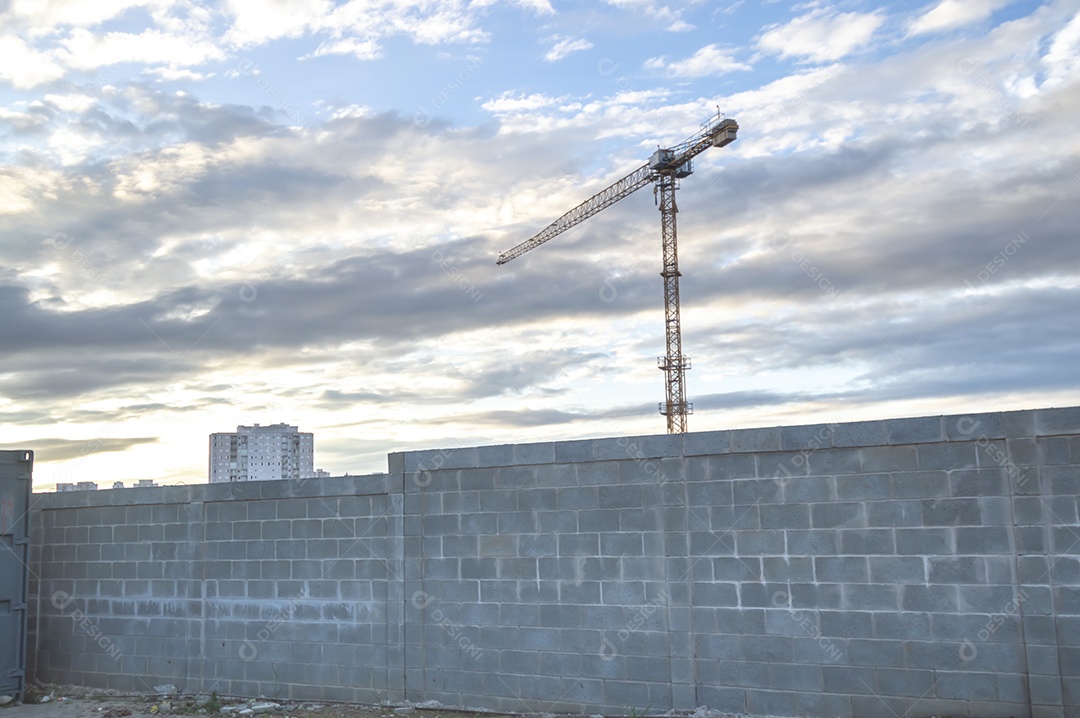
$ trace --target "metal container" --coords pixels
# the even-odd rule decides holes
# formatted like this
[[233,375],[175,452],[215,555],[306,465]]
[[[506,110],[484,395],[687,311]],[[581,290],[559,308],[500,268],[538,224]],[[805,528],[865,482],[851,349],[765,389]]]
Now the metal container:
[[32,481],[33,452],[28,450],[0,451],[0,694],[23,700],[26,686],[27,611],[29,582],[29,519]]

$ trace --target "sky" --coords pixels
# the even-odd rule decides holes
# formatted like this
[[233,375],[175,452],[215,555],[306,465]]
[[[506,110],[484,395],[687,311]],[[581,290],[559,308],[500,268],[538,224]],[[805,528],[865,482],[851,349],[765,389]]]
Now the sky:
[[382,472],[391,451],[663,433],[664,378],[656,359],[664,353],[660,218],[648,186],[506,266],[494,259],[644,162],[655,148],[682,142],[719,111],[740,124],[736,142],[701,154],[678,192],[683,342],[693,431],[1078,405],[1080,401],[1080,253],[1080,0],[1041,3],[998,0],[747,2],[416,0],[8,0],[0,5],[0,447],[35,450],[35,488],[75,481],[207,482],[208,435],[242,425],[288,423],[315,434],[315,466],[336,475]]

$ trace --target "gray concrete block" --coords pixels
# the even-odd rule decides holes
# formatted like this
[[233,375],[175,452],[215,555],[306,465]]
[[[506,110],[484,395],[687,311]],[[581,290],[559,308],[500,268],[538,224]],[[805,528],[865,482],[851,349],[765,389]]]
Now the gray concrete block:
[[813,528],[862,527],[866,525],[865,508],[863,502],[844,502],[842,503],[819,503],[811,505],[811,519]]
[[944,497],[950,495],[951,488],[947,471],[906,471],[892,474],[893,496],[897,498],[921,498]]
[[787,535],[788,555],[807,556],[835,555],[840,553],[839,546],[839,530],[788,530]]
[[854,448],[839,448],[835,449],[818,449],[808,454],[807,459],[810,475],[844,475],[857,474],[862,471],[862,463],[859,450]]
[[796,707],[796,700],[799,694],[791,691],[773,691],[758,689],[746,689],[747,711],[754,714],[763,715],[779,715],[786,716],[795,715]]
[[806,504],[774,504],[759,507],[760,522],[763,529],[810,529],[810,506]]
[[851,700],[850,696],[824,693],[802,693],[798,698],[798,705],[799,715],[828,716],[836,718],[849,718],[853,715],[851,705]]
[[783,484],[783,501],[790,503],[823,502],[833,501],[835,496],[834,479],[829,476],[809,476],[794,478]]
[[950,672],[942,671],[937,674],[938,679],[935,692],[938,697],[947,699],[993,701],[997,700],[997,676],[991,673],[959,672]]
[[780,430],[778,426],[773,428],[745,429],[730,430],[729,435],[731,453],[747,453],[780,451]]
[[955,557],[932,557],[928,559],[928,571],[931,584],[953,584],[966,583],[971,584],[986,583],[986,571],[983,559],[976,556],[959,556]]
[[615,485],[619,483],[619,464],[615,462],[594,462],[579,464],[577,467],[578,481],[580,485]]
[[698,685],[695,704],[718,711],[742,714],[747,710],[746,693],[745,689]]
[[519,444],[513,445],[513,464],[520,465],[550,464],[555,462],[555,443],[551,442],[539,442],[541,443],[523,444]]
[[744,505],[775,503],[783,503],[783,484],[770,478],[771,479],[744,479],[733,483],[733,504],[738,505]]
[[905,446],[872,445],[864,446],[858,450],[861,462],[862,471],[866,473],[891,472],[904,472],[913,471],[923,468],[918,461],[917,451],[929,447],[940,446],[933,445]]
[[951,494],[955,497],[984,496],[1006,496],[1010,493],[1004,470],[999,467],[968,470],[955,470],[950,472]]
[[900,527],[921,526],[922,522],[921,504],[915,500],[894,500],[885,501],[867,501],[866,506],[868,527]]
[[710,456],[708,460],[710,478],[714,480],[730,480],[750,478],[757,476],[756,465],[756,456],[752,454],[726,454],[717,456]]
[[867,582],[869,575],[867,557],[849,556],[837,557],[825,556],[814,558],[814,576],[817,581],[830,582]]
[[1005,414],[999,413],[982,413],[945,417],[944,425],[947,441],[973,441],[1003,438],[1009,434],[1006,428]]
[[875,445],[883,445],[888,443],[887,427],[884,421],[861,421],[836,424],[832,426],[833,447],[857,447]]
[[775,582],[800,581],[814,581],[814,570],[813,559],[809,557],[788,557],[765,557],[761,559],[762,575],[766,581]]
[[859,500],[877,500],[891,498],[891,479],[889,474],[858,474],[860,475],[836,476],[836,483],[837,499],[842,501]]
[[537,473],[535,467],[523,466],[509,466],[495,469],[495,486],[502,489],[518,489],[534,487],[538,487],[537,478]]
[[844,529],[839,532],[841,553],[858,555],[891,554],[895,553],[895,543],[893,529]]
[[886,610],[897,610],[900,604],[899,597],[899,586],[890,584],[846,584],[843,589],[844,607],[853,610],[877,611]]
[[977,499],[971,498],[923,500],[922,505],[923,522],[925,526],[960,526],[964,525],[973,526],[982,523],[983,516],[982,510],[983,504]]
[[[823,682],[825,692],[830,693],[848,695],[869,695],[875,693],[876,672],[873,668],[857,666],[839,666],[827,665],[822,667]],[[875,711],[880,710],[880,703],[874,710],[862,715],[876,715]]]
[[697,456],[729,453],[730,449],[730,439],[728,431],[714,431],[710,432],[694,432],[683,435],[683,451],[686,456]]
[[920,557],[872,556],[868,558],[870,573],[870,581],[874,583],[908,584],[919,583],[925,583],[927,579],[924,559]]
[[939,442],[945,439],[944,417],[919,417],[915,418],[890,419],[885,421],[889,444],[905,444]]
[[956,551],[960,554],[1012,554],[1010,532],[1006,526],[987,526],[985,527],[960,527],[955,529],[956,545]]
[[898,640],[885,640],[852,638],[847,641],[847,654],[852,665],[859,665],[896,668],[905,666],[905,654],[903,642]]
[[1080,434],[1080,408],[1076,407],[1060,408],[1039,409],[1034,412],[1034,418],[1035,428],[1038,436],[1067,435],[1073,435]]

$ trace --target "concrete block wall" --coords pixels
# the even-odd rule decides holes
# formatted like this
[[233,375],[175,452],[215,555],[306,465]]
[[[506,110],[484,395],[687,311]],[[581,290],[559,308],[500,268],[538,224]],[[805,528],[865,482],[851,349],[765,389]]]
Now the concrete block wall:
[[31,664],[40,680],[148,693],[156,685],[173,684],[185,690],[283,698],[378,702],[402,687],[400,571],[401,492],[386,475],[364,477],[133,489],[42,495],[34,515],[32,594],[36,601],[36,618],[31,629]]
[[[137,490],[40,497],[39,586],[86,597],[86,612],[107,636],[135,634],[121,658],[134,661],[125,674],[103,659],[86,630],[46,596],[40,603],[38,676],[120,686],[127,674],[225,693],[422,701],[511,711],[621,714],[707,706],[723,711],[782,716],[1080,716],[1080,408],[424,451],[390,455],[382,490],[361,506],[344,501],[364,483],[357,477],[299,488],[205,487],[153,489],[156,501],[176,506],[175,538],[146,529],[144,513],[98,515],[87,510]],[[115,519],[124,530],[127,576],[80,575],[106,571],[92,548],[79,557],[79,543],[109,538],[88,533]],[[170,569],[185,577],[162,585],[161,607],[171,621],[167,643],[162,625],[139,613]],[[378,536],[369,558],[386,566],[364,573],[348,545],[362,529]],[[146,651],[172,651],[187,658],[182,673],[171,663]],[[296,492],[300,501],[243,492]],[[353,563],[327,579],[338,555]],[[304,490],[337,500],[323,508]],[[245,661],[245,640],[259,652]]]

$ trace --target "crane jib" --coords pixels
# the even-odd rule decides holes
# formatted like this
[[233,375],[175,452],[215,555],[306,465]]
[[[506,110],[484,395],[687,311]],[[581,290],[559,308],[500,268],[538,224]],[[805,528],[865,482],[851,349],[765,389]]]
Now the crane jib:
[[502,265],[541,245],[629,195],[649,183],[653,183],[659,199],[663,253],[663,270],[660,275],[664,278],[666,354],[660,358],[659,367],[666,376],[666,401],[660,404],[660,413],[666,417],[668,433],[686,433],[687,427],[686,417],[693,411],[691,402],[686,401],[685,373],[690,367],[689,358],[682,353],[679,288],[675,192],[678,188],[678,180],[693,173],[693,159],[710,147],[723,147],[735,140],[739,127],[736,120],[718,115],[704,123],[700,131],[680,144],[664,149],[657,149],[645,164],[567,212],[531,238],[499,256],[496,264]]

